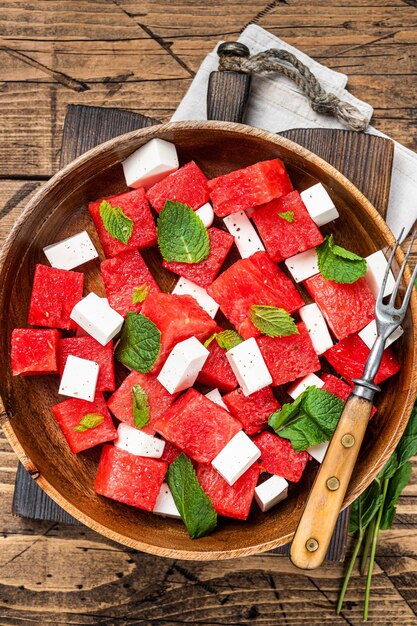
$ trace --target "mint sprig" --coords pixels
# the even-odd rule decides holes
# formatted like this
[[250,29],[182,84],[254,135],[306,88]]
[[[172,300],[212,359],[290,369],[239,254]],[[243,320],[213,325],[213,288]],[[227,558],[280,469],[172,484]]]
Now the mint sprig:
[[286,211],[284,212],[279,212],[278,215],[280,217],[284,220],[290,223],[294,222],[295,219],[293,211]]
[[210,250],[210,242],[208,232],[202,221],[190,207],[184,204],[167,200],[160,214],[157,222],[158,244],[161,254],[165,261],[169,262],[198,263],[204,260],[209,256]]
[[227,330],[222,331],[219,333],[215,333],[208,338],[204,343],[204,347],[208,347],[212,342],[212,341],[216,340],[220,348],[221,348],[227,351],[238,345],[244,341],[240,334],[233,330],[225,329]]
[[109,201],[103,200],[100,205],[99,208],[100,215],[104,226],[107,232],[114,238],[124,244],[127,244],[133,232],[133,222],[129,217],[125,215],[123,211],[120,207],[111,205]]
[[142,285],[134,289],[134,291],[132,295],[132,303],[134,304],[143,303],[146,298],[149,295],[150,289],[149,285],[145,284]]
[[360,278],[365,275],[367,268],[366,260],[352,252],[341,247],[334,243],[333,234],[326,237],[324,241],[316,249],[318,261],[318,268],[323,277],[329,280],[340,283],[352,284]]
[[149,423],[150,412],[150,408],[147,394],[144,388],[139,384],[137,384],[132,387],[132,397],[133,413],[134,423],[136,428],[141,429]]
[[249,317],[256,328],[262,333],[271,337],[278,337],[289,336],[295,334],[299,334],[299,332],[295,322],[291,315],[283,309],[268,305],[255,305],[250,306]]
[[96,413],[87,414],[83,417],[78,425],[74,427],[74,431],[82,433],[90,429],[93,429],[102,424],[104,420],[104,416]]
[[131,312],[127,314],[121,333],[121,337],[115,352],[115,356],[118,360],[131,369],[138,371],[142,373],[146,373],[151,370],[157,359],[160,350],[161,334],[158,328],[150,319],[143,315]]

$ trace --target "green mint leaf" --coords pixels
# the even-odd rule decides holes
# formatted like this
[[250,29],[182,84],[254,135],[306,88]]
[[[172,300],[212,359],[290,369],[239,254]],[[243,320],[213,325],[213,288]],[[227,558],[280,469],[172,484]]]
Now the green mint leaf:
[[383,498],[379,484],[374,480],[363,493],[352,503],[351,508],[349,522],[349,532],[353,533],[359,530],[363,531],[368,527],[378,512],[383,500]]
[[216,340],[217,333],[213,333],[204,343],[204,347],[208,348],[208,347],[212,342],[215,338]]
[[103,224],[107,232],[114,238],[124,244],[127,244],[133,232],[133,221],[123,213],[123,211],[119,206],[113,207],[108,201],[104,200],[100,203],[99,211]]
[[234,330],[225,330],[216,334],[216,338],[219,347],[227,351],[238,345],[243,342],[243,338]]
[[185,454],[181,453],[169,466],[167,474],[167,481],[176,505],[187,528],[187,530],[191,538],[197,538],[205,536],[214,530],[217,524],[217,514],[210,500],[200,485],[197,478],[195,471],[191,462]]
[[316,248],[318,261],[319,270],[323,277],[334,282],[351,284],[360,278],[365,275],[367,267],[366,260],[352,252],[341,247],[335,244],[331,234]]
[[189,206],[178,202],[174,202],[167,200],[160,214],[157,223],[158,241],[158,245],[163,258],[168,262],[198,263],[204,260],[209,256],[210,250],[210,242],[208,232],[200,218],[196,214]]
[[249,317],[256,328],[262,333],[271,337],[281,337],[296,334],[300,334],[294,320],[288,312],[281,308],[267,305],[252,305],[249,312]]
[[398,468],[389,481],[382,514],[381,523],[381,529],[390,529],[395,518],[396,508],[401,493],[410,480],[412,469],[411,461],[407,461]]
[[139,429],[145,427],[149,422],[150,412],[150,408],[148,400],[148,396],[144,388],[139,384],[137,384],[132,387],[132,393],[133,415],[135,427]]
[[409,421],[397,447],[396,452],[399,466],[404,464],[412,457],[417,454],[417,403],[411,413]]
[[286,211],[284,212],[279,212],[278,215],[280,217],[286,221],[290,223],[294,222],[295,218],[294,217],[294,212],[290,211]]
[[134,289],[132,297],[132,303],[135,304],[141,303],[145,300],[148,295],[150,291],[150,287],[146,284],[144,284]]
[[85,415],[81,420],[79,424],[73,429],[77,432],[84,432],[90,429],[93,429],[102,424],[104,420],[104,416],[96,413],[91,413]]
[[377,480],[382,483],[384,480],[388,480],[394,475],[398,468],[398,460],[396,451],[395,450],[383,468],[377,476]]
[[142,373],[146,373],[151,370],[157,359],[160,350],[161,334],[156,325],[144,315],[131,312],[127,314],[124,324],[122,328],[121,337],[115,352],[115,356],[118,360],[131,369],[138,371]]

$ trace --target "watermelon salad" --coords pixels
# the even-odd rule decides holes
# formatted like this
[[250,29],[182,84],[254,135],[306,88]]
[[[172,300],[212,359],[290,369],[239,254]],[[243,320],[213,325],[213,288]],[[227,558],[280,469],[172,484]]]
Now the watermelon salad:
[[[214,532],[221,515],[246,521],[253,506],[266,512],[286,498],[289,490],[321,462],[355,378],[360,376],[376,335],[374,307],[387,262],[381,250],[364,259],[337,241],[337,207],[321,183],[296,191],[280,158],[256,163],[210,180],[195,161],[180,165],[175,144],[153,138],[122,162],[127,187],[120,194],[92,200],[87,207],[92,220],[90,228],[44,247],[45,261],[36,266],[26,328],[14,328],[11,339],[11,365],[14,376],[56,376],[58,395],[63,396],[50,409],[73,454],[101,445],[101,455],[94,484],[97,496],[118,501],[154,514],[181,519],[192,539]],[[379,384],[399,372],[399,365],[392,349],[387,347],[375,382]],[[86,289],[83,270],[96,271],[96,292]],[[174,280],[178,280],[169,294],[160,287]],[[391,275],[384,295],[391,294],[394,280]],[[401,329],[390,338],[391,343],[401,335]],[[142,251],[154,247],[151,256]]]

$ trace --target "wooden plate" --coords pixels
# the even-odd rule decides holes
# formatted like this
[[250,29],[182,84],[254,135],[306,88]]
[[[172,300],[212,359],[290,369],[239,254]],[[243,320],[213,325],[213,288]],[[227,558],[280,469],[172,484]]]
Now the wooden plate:
[[[44,246],[86,228],[101,252],[95,231],[86,209],[87,201],[125,190],[121,161],[141,145],[156,136],[176,143],[182,164],[194,158],[210,178],[258,161],[279,157],[285,161],[295,187],[301,190],[318,181],[326,185],[340,211],[340,218],[331,226],[339,243],[364,256],[393,243],[393,236],[379,214],[353,185],[331,166],[305,149],[280,136],[246,126],[222,122],[179,122],[134,131],[98,146],[61,170],[30,202],[5,243],[0,260],[0,389],[1,393],[0,420],[10,442],[25,467],[52,498],[72,515],[91,528],[114,540],[140,550],[164,556],[187,559],[216,559],[243,556],[273,548],[288,542],[295,529],[306,499],[313,472],[308,470],[300,484],[294,485],[287,500],[265,515],[254,508],[247,522],[222,519],[218,529],[211,536],[194,541],[189,538],[181,522],[161,518],[98,496],[94,493],[93,484],[99,449],[73,456],[50,410],[50,406],[58,401],[58,376],[12,377],[9,353],[10,337],[13,328],[26,326],[35,263],[47,263],[42,251]],[[379,412],[370,424],[345,503],[349,504],[372,480],[391,454],[407,422],[416,394],[416,351],[417,297],[413,294],[411,308],[404,325],[405,333],[395,345],[402,367],[401,373],[386,383],[378,401]],[[152,249],[144,255],[163,289],[169,290],[176,279],[160,268],[157,250]],[[94,262],[85,266],[86,288],[104,295],[98,263]],[[396,262],[402,262],[403,254],[399,249]],[[405,284],[411,275],[406,270]]]

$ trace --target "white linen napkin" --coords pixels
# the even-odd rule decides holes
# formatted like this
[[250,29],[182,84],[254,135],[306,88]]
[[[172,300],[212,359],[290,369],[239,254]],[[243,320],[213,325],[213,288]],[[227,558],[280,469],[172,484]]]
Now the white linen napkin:
[[[336,118],[317,113],[311,108],[308,100],[294,83],[284,76],[270,76],[252,75],[251,92],[245,118],[246,124],[274,132],[278,132],[295,128],[346,128]],[[417,154],[395,141],[393,171],[387,218],[387,222],[394,235],[398,236],[402,228],[408,233],[417,219]],[[250,25],[240,34],[239,41],[247,45],[252,55],[272,47],[287,49],[294,54],[311,69],[325,89],[354,105],[370,120],[373,113],[372,106],[354,97],[345,89],[348,78],[345,74],[327,68],[257,25]],[[218,68],[217,46],[204,60],[185,96],[173,116],[171,121],[188,120],[206,120],[206,97],[208,80],[210,72]],[[381,136],[387,136],[370,126],[367,132]]]

